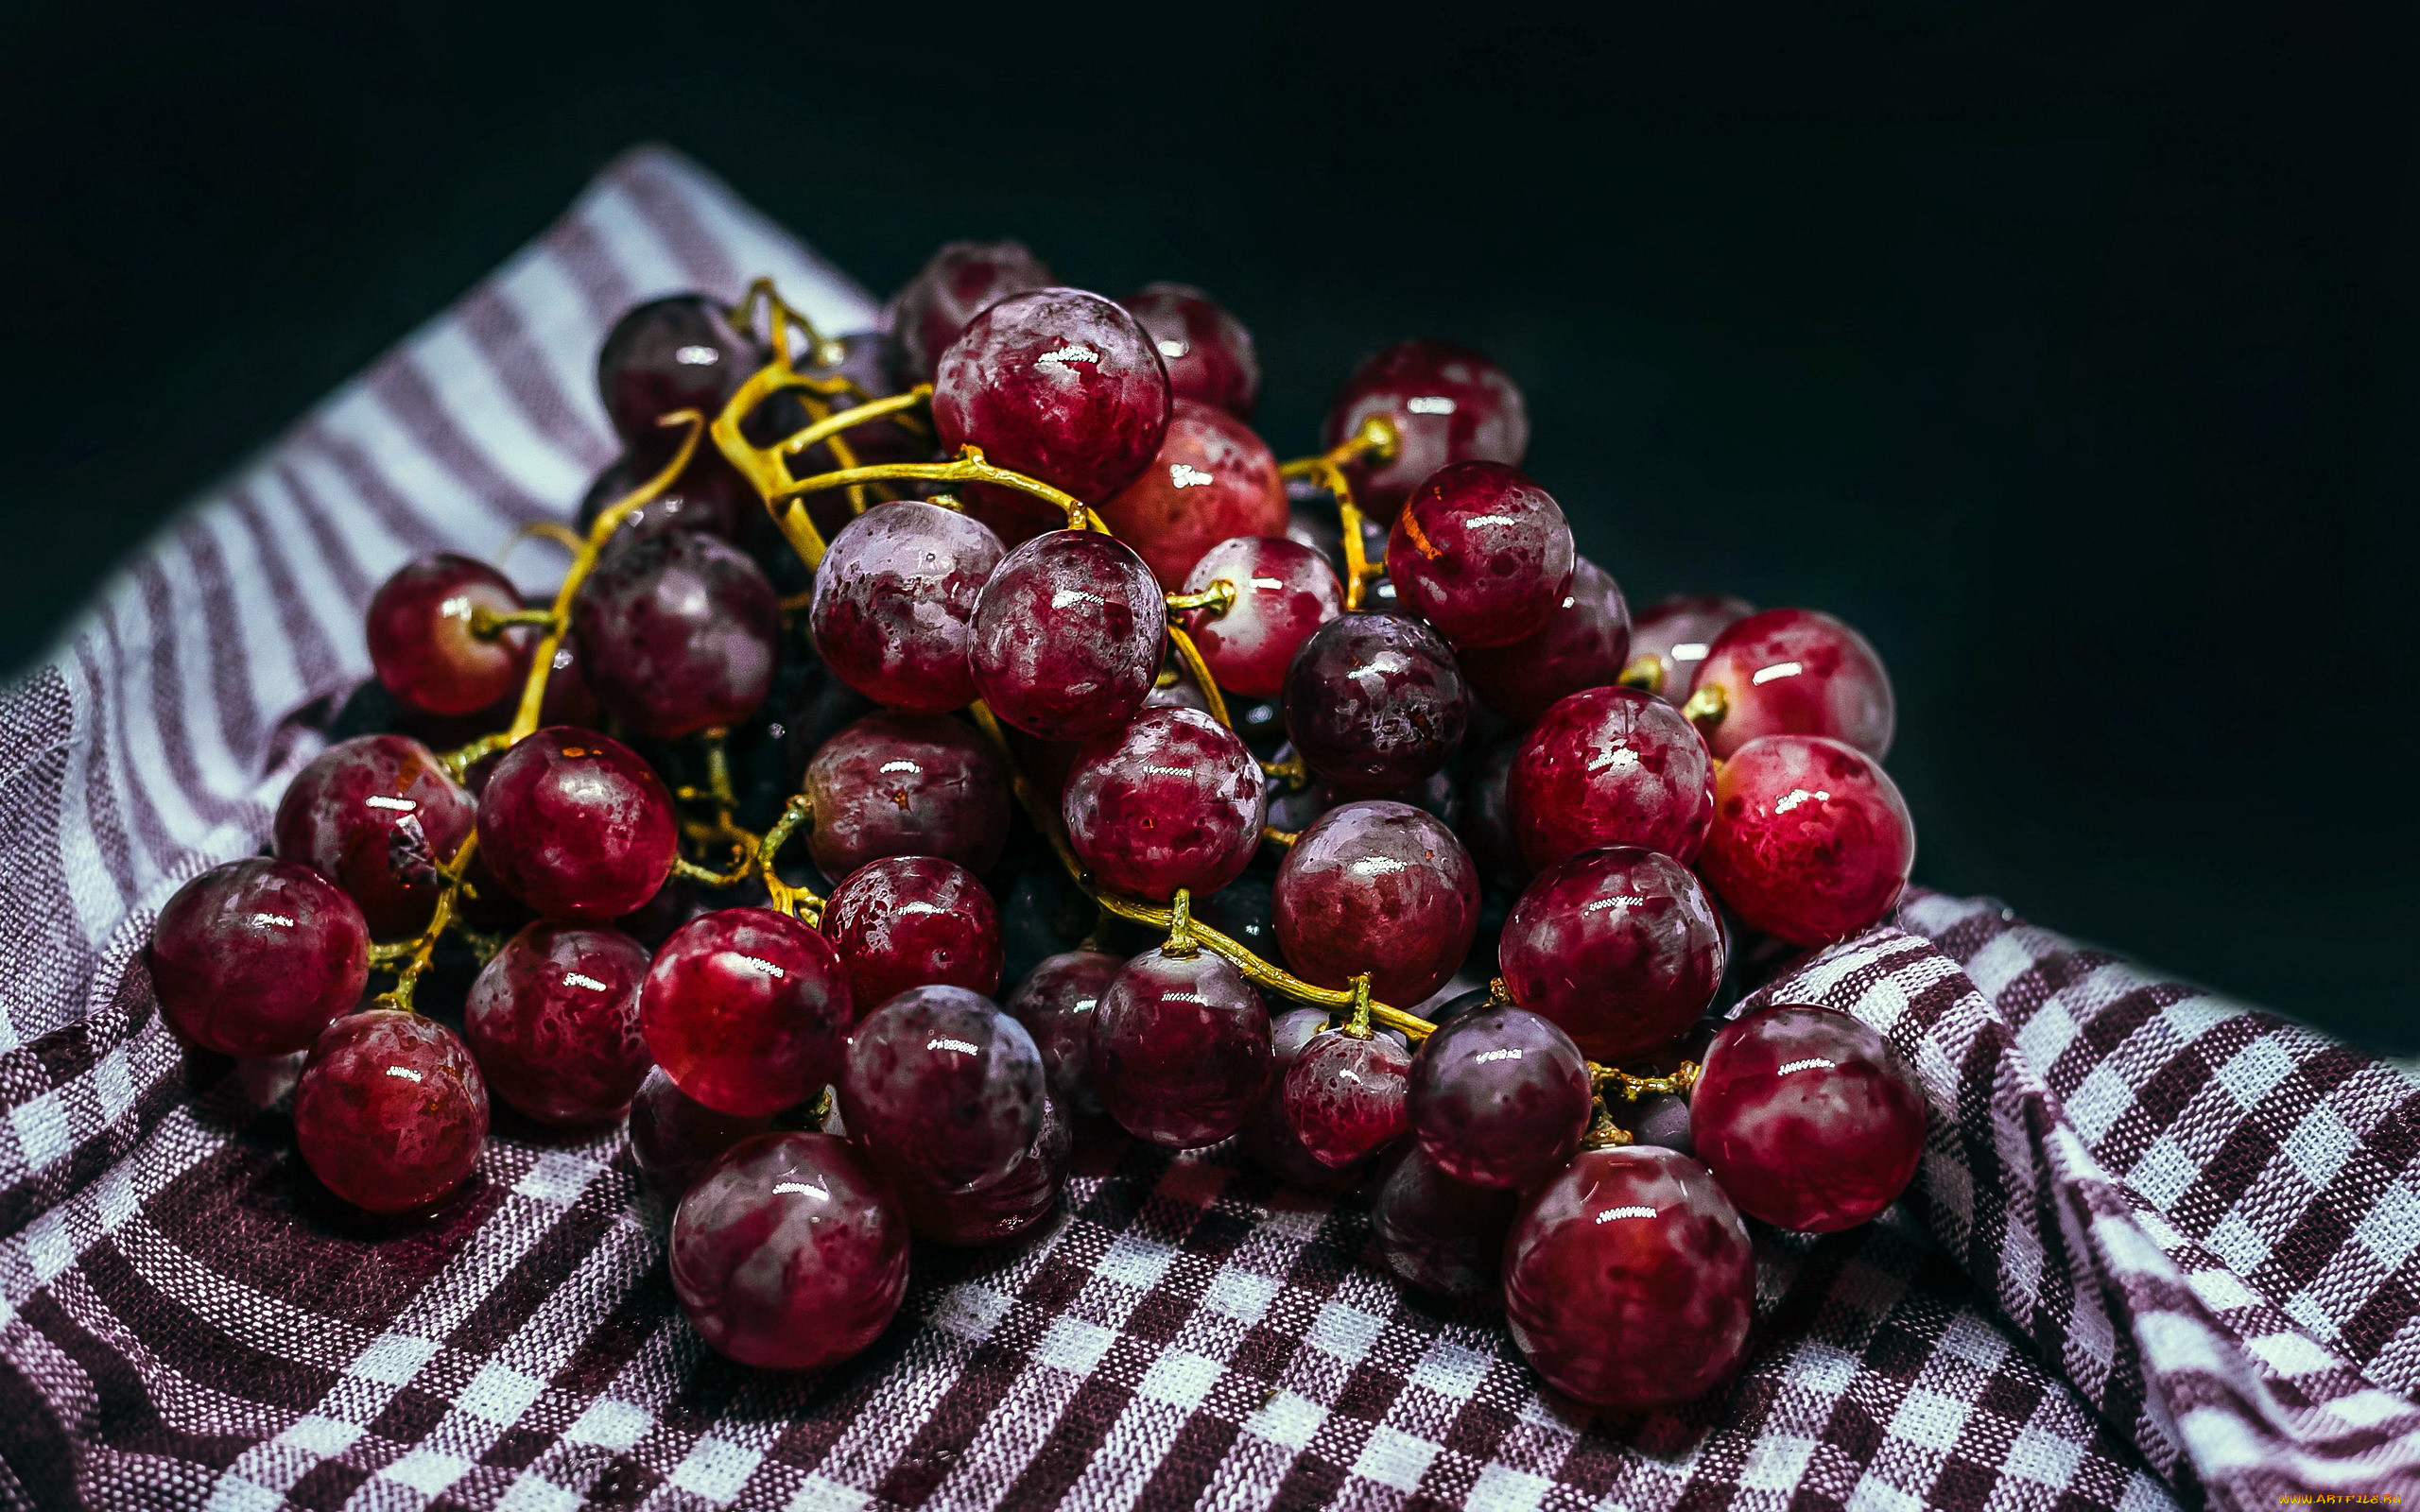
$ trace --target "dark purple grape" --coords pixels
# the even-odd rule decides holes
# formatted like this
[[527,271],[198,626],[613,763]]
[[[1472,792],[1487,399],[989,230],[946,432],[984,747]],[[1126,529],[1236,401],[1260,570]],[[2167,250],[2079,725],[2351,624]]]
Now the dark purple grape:
[[635,1164],[649,1185],[666,1203],[677,1203],[700,1173],[725,1151],[744,1140],[773,1128],[773,1114],[740,1117],[717,1112],[685,1094],[660,1067],[650,1067],[631,1101],[629,1118],[629,1138]]
[[836,1364],[860,1352],[887,1328],[905,1296],[908,1270],[908,1229],[900,1201],[845,1141],[822,1133],[788,1132],[757,1136],[732,1148],[702,1175],[678,1206],[668,1247],[671,1282],[684,1313],[707,1346],[745,1366],[808,1371]]
[[1506,1237],[1520,1207],[1520,1195],[1511,1190],[1470,1185],[1444,1175],[1414,1143],[1392,1160],[1372,1203],[1370,1219],[1378,1258],[1396,1278],[1415,1290],[1453,1299],[1478,1297],[1496,1289]]
[[[636,507],[624,518],[618,533],[625,538],[650,536],[675,530],[697,530],[740,544],[765,519],[753,490],[709,444],[682,474],[659,495]],[[576,516],[577,528],[585,536],[601,513],[655,477],[664,463],[643,455],[625,455],[608,466],[593,482]]]
[[977,879],[955,863],[936,857],[915,856],[874,860],[847,876],[829,895],[821,926],[847,968],[854,1001],[870,1012],[908,989],[928,986],[948,986],[989,996],[999,988],[1002,964],[1001,920],[997,907]]
[[1526,452],[1530,429],[1522,394],[1504,370],[1480,353],[1441,342],[1414,340],[1399,343],[1372,355],[1353,372],[1332,404],[1322,430],[1322,445],[1331,448],[1357,434],[1365,421],[1377,416],[1392,423],[1398,444],[1391,456],[1354,463],[1347,468],[1359,505],[1379,524],[1391,521],[1415,488],[1437,470],[1453,463],[1480,459],[1518,467]]
[[1336,1029],[1314,1039],[1295,1057],[1286,1074],[1283,1092],[1289,1124],[1305,1149],[1324,1165],[1341,1169],[1401,1139],[1409,1128],[1407,1090],[1411,1056],[1391,1037],[1374,1034],[1358,1037]]
[[1581,853],[1540,873],[1512,910],[1497,946],[1500,971],[1513,1003],[1557,1022],[1592,1059],[1608,1064],[1625,1063],[1667,1044],[1689,1028],[1710,1005],[1724,971],[1724,947],[1718,911],[1693,873],[1668,856],[1633,847],[1610,847]]
[[1540,631],[1506,645],[1458,649],[1458,662],[1476,696],[1491,710],[1515,723],[1532,722],[1569,694],[1615,683],[1625,668],[1633,635],[1628,607],[1615,579],[1585,558],[1576,558],[1570,585]]
[[1165,596],[1150,569],[1129,546],[1098,532],[1055,530],[1036,537],[1009,554],[977,596],[972,625],[970,664],[977,688],[998,719],[1031,735],[1053,741],[1078,740],[1118,728],[1141,709],[1158,670],[1166,623]]
[[1096,880],[1115,892],[1164,902],[1181,888],[1206,896],[1235,880],[1251,862],[1260,841],[1268,784],[1257,762],[1238,737],[1209,715],[1187,709],[1146,709],[1123,729],[1097,736],[1081,747],[1065,783],[1063,811],[1070,845]]
[[399,1212],[427,1206],[451,1193],[469,1176],[484,1145],[490,1117],[486,1089],[471,1053],[451,1030],[419,1014],[392,1009],[372,1009],[337,1018],[315,1039],[295,1089],[293,1115],[297,1143],[304,1161],[329,1192],[373,1213]]
[[474,801],[425,746],[402,734],[373,734],[344,741],[328,748],[298,773],[279,803],[273,831],[278,856],[310,867],[343,888],[359,906],[374,938],[414,937],[428,925],[443,884],[438,868],[450,860],[473,830]]
[[1544,631],[1571,584],[1576,558],[1571,530],[1554,498],[1516,469],[1497,462],[1469,461],[1443,467],[1415,489],[1394,524],[1386,556],[1388,576],[1405,605],[1423,616],[1458,646],[1493,647],[1521,641]]
[[1074,1129],[1054,1099],[1048,1099],[1034,1137],[1019,1161],[1004,1176],[976,1189],[961,1192],[902,1182],[898,1190],[911,1228],[918,1236],[940,1243],[966,1246],[988,1246],[1035,1235],[1057,1204],[1073,1154]]
[[1094,1015],[1104,989],[1125,963],[1124,957],[1096,950],[1080,949],[1049,956],[1033,969],[1008,1002],[1005,1009],[1028,1028],[1043,1058],[1054,1098],[1068,1110],[1093,1113],[1102,1110],[1090,1080],[1090,1060]]
[[605,338],[597,362],[598,390],[615,432],[635,451],[661,455],[678,443],[679,431],[657,424],[661,416],[694,408],[710,422],[758,366],[757,343],[734,326],[724,307],[702,294],[675,295],[639,304],[623,315]]
[[1149,335],[1165,363],[1174,397],[1217,406],[1242,421],[1250,421],[1258,398],[1262,374],[1254,343],[1246,326],[1199,289],[1174,283],[1152,283],[1121,301]]
[[1377,1000],[1397,1005],[1419,1003],[1454,975],[1474,939],[1480,907],[1478,870],[1450,830],[1434,816],[1407,804],[1374,799],[1351,802],[1329,812],[1302,833],[1280,867],[1274,893],[1274,924],[1287,961],[1296,973],[1320,986],[1345,990],[1354,975],[1368,972]]
[[493,1092],[534,1120],[555,1125],[583,1125],[619,1116],[651,1066],[640,1027],[638,993],[649,963],[646,949],[618,930],[540,921],[514,935],[488,962],[472,986],[464,1006],[463,1033]]
[[771,682],[781,628],[780,602],[763,573],[743,551],[717,538],[695,531],[672,531],[615,544],[606,552],[576,597],[572,617],[584,677],[603,707],[637,735],[669,740],[744,721],[763,703]]
[[1046,287],[1054,282],[1048,268],[1019,242],[956,241],[940,248],[917,273],[890,300],[889,329],[908,382],[931,382],[942,354],[976,315],[1007,296]]
[[1163,947],[1135,956],[1112,979],[1096,1007],[1091,1064],[1093,1084],[1109,1113],[1129,1132],[1156,1144],[1182,1150],[1213,1143],[1237,1132],[1258,1105],[1269,1081],[1271,1061],[1269,1016],[1256,991],[1230,963],[1204,949],[1173,954]]
[[671,797],[659,777],[629,747],[591,730],[551,726],[519,742],[498,761],[481,792],[477,816],[481,858],[500,884],[545,917],[604,922],[648,903],[663,885],[678,856],[678,834]]
[[1423,1150],[1444,1174],[1474,1185],[1527,1189],[1568,1162],[1590,1124],[1594,1096],[1588,1064],[1575,1042],[1550,1021],[1515,1007],[1498,1007],[1462,1015],[1426,1040],[1413,1062],[1409,1092],[1411,1125]]
[[837,676],[866,696],[891,708],[937,713],[962,707],[977,696],[967,658],[977,596],[1005,555],[999,537],[966,514],[918,501],[900,501],[856,517],[836,535],[817,573],[809,621],[819,653]]
[[1008,296],[976,315],[940,354],[930,408],[942,450],[953,454],[968,443],[979,446],[991,461],[1094,505],[1107,500],[1156,455],[1172,408],[1167,376],[1154,345],[1132,315],[1109,300],[1080,289],[1052,287]]
[[840,730],[821,747],[806,768],[803,790],[813,807],[813,824],[806,839],[816,867],[827,876],[845,877],[872,860],[899,855],[939,855],[980,875],[997,863],[1006,841],[1012,801],[1008,772],[994,747],[968,725],[947,716],[883,713],[867,716]]
[[854,1030],[839,1088],[841,1111],[851,1135],[876,1167],[898,1183],[963,1193],[1002,1178],[1024,1158],[1039,1130],[1047,1089],[1042,1056],[1026,1028],[977,993],[956,987],[924,987],[900,994],[864,1019]]
[[1329,622],[1304,643],[1288,670],[1284,694],[1287,729],[1297,749],[1311,768],[1350,793],[1383,794],[1409,787],[1443,768],[1461,741],[1469,718],[1465,685],[1451,652],[1432,628],[1407,615],[1359,612]]
[[167,902],[156,923],[146,958],[164,1017],[184,1041],[238,1058],[285,1055],[307,1047],[331,1020],[356,1007],[367,981],[369,935],[359,908],[318,872],[293,862],[254,857],[223,864],[187,882]]

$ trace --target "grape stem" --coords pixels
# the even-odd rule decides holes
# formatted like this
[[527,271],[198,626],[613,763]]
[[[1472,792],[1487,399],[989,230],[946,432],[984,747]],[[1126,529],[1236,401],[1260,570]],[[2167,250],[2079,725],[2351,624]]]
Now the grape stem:
[[1666,679],[1662,659],[1652,654],[1643,654],[1629,660],[1616,679],[1619,685],[1640,689],[1653,695],[1662,695]]
[[1720,685],[1707,685],[1693,692],[1681,710],[1683,716],[1703,732],[1720,726],[1727,713],[1727,698]]
[[1221,726],[1232,729],[1232,721],[1221,692],[1193,640],[1184,630],[1171,623],[1167,627],[1167,636],[1208,706],[1208,711]]
[[1615,1068],[1591,1064],[1592,1079],[1600,1095],[1616,1091],[1625,1100],[1634,1102],[1642,1095],[1656,1093],[1685,1096],[1698,1080],[1702,1069],[1697,1062],[1685,1060],[1669,1074],[1656,1076],[1641,1076]]
[[1213,614],[1223,614],[1236,599],[1236,587],[1231,579],[1219,578],[1212,581],[1204,590],[1187,593],[1169,593],[1166,595],[1167,608],[1173,613],[1207,608]]
[[440,938],[454,922],[459,897],[466,885],[464,876],[476,850],[478,836],[474,829],[439,872],[443,882],[428,924],[414,939],[372,949],[372,965],[395,971],[396,980],[392,988],[376,999],[378,1005],[407,1012],[415,1011],[413,999],[417,981],[427,970]]
[[1273,781],[1285,782],[1290,790],[1300,790],[1309,783],[1308,770],[1298,753],[1288,755],[1283,761],[1259,763],[1264,775]]
[[1341,1032],[1352,1038],[1365,1040],[1372,1036],[1371,979],[1367,971],[1351,977],[1351,1005]]
[[1366,457],[1385,461],[1396,455],[1401,438],[1394,425],[1381,415],[1366,418],[1352,437],[1322,455],[1287,462],[1281,469],[1282,478],[1312,480],[1332,496],[1337,507],[1346,569],[1344,584],[1345,607],[1349,611],[1359,609],[1367,586],[1385,576],[1383,563],[1374,565],[1368,560],[1363,540],[1363,519],[1343,469]]
[[554,622],[553,610],[526,610],[500,613],[483,605],[474,605],[469,625],[473,636],[483,641],[492,641],[500,637],[508,627],[528,626],[551,627]]

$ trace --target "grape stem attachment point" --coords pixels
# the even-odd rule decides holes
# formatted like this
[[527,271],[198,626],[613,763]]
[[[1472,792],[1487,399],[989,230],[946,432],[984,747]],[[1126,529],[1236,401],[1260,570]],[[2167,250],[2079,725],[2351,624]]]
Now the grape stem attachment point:
[[1702,731],[1718,728],[1727,713],[1727,698],[1720,685],[1710,685],[1696,689],[1681,709],[1682,715]]
[[1643,654],[1629,660],[1616,679],[1617,685],[1639,689],[1658,696],[1663,693],[1666,681],[1664,663],[1661,658],[1652,654]]
[[1187,593],[1169,593],[1166,595],[1167,608],[1172,614],[1205,608],[1215,614],[1222,614],[1233,606],[1237,595],[1235,583],[1231,579],[1219,578],[1212,581],[1204,590]]

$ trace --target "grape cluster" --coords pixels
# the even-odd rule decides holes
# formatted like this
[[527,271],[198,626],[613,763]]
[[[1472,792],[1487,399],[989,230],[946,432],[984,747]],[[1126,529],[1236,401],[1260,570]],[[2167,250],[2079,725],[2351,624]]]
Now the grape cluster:
[[[1375,1256],[1408,1285],[1452,1297],[1500,1297],[1513,1336],[1547,1383],[1589,1404],[1636,1409],[1697,1397],[1729,1376],[1745,1348],[1754,1270],[1746,1219],[1824,1232],[1871,1220],[1910,1182],[1926,1136],[1923,1094],[1876,1034],[1840,1013],[1785,1005],[1720,1022],[1752,933],[1802,948],[1845,939],[1887,916],[1909,878],[1914,832],[1887,772],[1893,693],[1871,645],[1831,616],[1695,595],[1633,612],[1523,462],[1530,424],[1520,389],[1478,352],[1411,341],[1372,356],[1337,395],[1320,455],[1282,464],[1249,426],[1261,374],[1249,332],[1200,290],[1153,284],[1121,303],[1067,286],[1012,242],[947,246],[891,301],[886,333],[823,336],[762,283],[735,308],[686,294],[630,310],[602,347],[599,395],[626,450],[552,538],[573,554],[557,593],[533,605],[493,565],[447,554],[408,563],[371,601],[365,723],[300,772],[277,811],[271,851],[198,876],[162,912],[147,955],[164,1017],[194,1047],[232,1057],[303,1056],[293,1114],[302,1160],[337,1197],[380,1213],[429,1210],[471,1177],[496,1100],[540,1125],[627,1127],[637,1168],[671,1208],[671,1284],[704,1341],[744,1364],[808,1369],[849,1358],[887,1327],[905,1296],[910,1240],[988,1246],[1040,1231],[1057,1205],[1079,1138],[1124,1133],[1175,1151],[1231,1140],[1283,1181],[1369,1199]],[[436,986],[460,967],[459,1029]]]

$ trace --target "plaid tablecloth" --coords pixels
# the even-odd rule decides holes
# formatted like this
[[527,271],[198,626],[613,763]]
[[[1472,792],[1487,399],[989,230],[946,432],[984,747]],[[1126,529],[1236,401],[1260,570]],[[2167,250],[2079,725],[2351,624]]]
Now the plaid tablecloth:
[[158,1015],[138,954],[159,906],[187,876],[255,847],[335,700],[367,673],[358,614],[374,583],[410,554],[441,545],[492,554],[521,522],[565,513],[613,450],[589,374],[600,332],[631,301],[693,285],[731,296],[760,271],[837,331],[871,323],[866,296],[697,169],[658,150],[618,161],[547,234],[195,507],[116,578],[49,659],[0,697],[0,1500],[20,1507],[1079,1506],[2130,1508],[2420,1494],[2420,1083],[2408,1070],[2075,946],[1989,903],[1914,895],[1893,923],[1804,965],[1763,995],[1841,1006],[1890,1035],[1917,1067],[1933,1108],[1931,1143],[1910,1202],[1870,1229],[1816,1241],[1763,1236],[1758,1333],[1733,1388],[1687,1412],[1597,1421],[1541,1392],[1494,1317],[1406,1296],[1365,1261],[1365,1216],[1276,1187],[1229,1156],[1111,1148],[1079,1173],[1063,1221],[1032,1247],[996,1254],[920,1249],[903,1318],[865,1358],[818,1380],[755,1374],[708,1356],[677,1314],[661,1259],[661,1212],[641,1196],[622,1139],[493,1142],[470,1191],[427,1226],[378,1227],[337,1208],[299,1173],[277,1077],[183,1057]]

